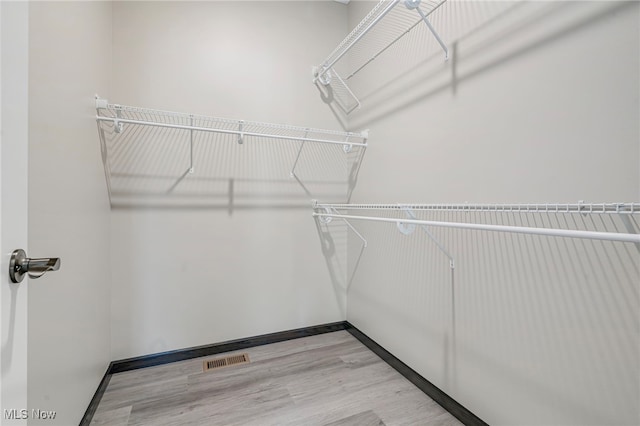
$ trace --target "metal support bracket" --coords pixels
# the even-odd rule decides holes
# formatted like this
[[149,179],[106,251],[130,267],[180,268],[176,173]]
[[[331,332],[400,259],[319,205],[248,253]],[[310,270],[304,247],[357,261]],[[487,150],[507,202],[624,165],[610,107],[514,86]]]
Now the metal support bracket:
[[319,82],[323,85],[326,86],[331,83],[332,77],[331,69],[324,66],[320,68],[314,67],[313,71],[314,75],[313,83]]
[[343,220],[352,231],[360,238],[362,242],[364,247],[367,247],[368,244],[367,241],[355,228],[347,219],[343,219]]
[[[300,147],[297,153],[296,160],[295,158],[294,164],[290,172],[290,177],[293,178],[296,176],[295,173],[295,169],[299,160],[302,150],[303,149],[306,142],[305,140],[302,140]],[[307,128],[304,135],[304,139],[306,139],[309,133],[309,129]]]
[[[451,269],[455,269],[455,262],[453,257],[439,241],[435,237],[428,229],[425,225],[419,225],[421,228],[434,243],[443,254],[448,257]],[[406,235],[410,234],[416,229],[416,224],[412,223],[408,224],[398,223],[397,225],[400,232]],[[412,220],[417,220],[417,218],[412,210],[399,204],[400,209],[405,212],[408,218]]]
[[[332,216],[319,216],[318,219],[321,223],[326,224],[328,224],[332,222],[333,218]],[[323,210],[324,210],[326,214],[333,214],[333,209],[332,209],[328,207],[324,207]],[[314,209],[318,208],[314,206]]]
[[190,128],[190,160],[189,173],[193,174],[194,173],[193,160],[193,156],[194,136],[194,129],[193,131],[194,123],[194,116],[190,114],[190,124],[192,128],[191,130]]
[[96,93],[95,97],[96,109],[106,109],[108,106],[108,100],[106,99],[100,98]]
[[122,117],[122,110],[118,107],[116,107],[116,119],[113,121],[114,125],[114,129],[116,133],[121,133],[123,130],[123,124],[119,119],[123,118]]
[[[368,244],[366,239],[362,235],[347,219],[341,218],[345,223],[358,237],[362,242],[364,247],[367,247]],[[324,224],[328,224],[332,222],[333,218],[330,216],[318,216],[319,221]],[[322,209],[328,214],[340,214],[335,208],[325,207]],[[315,199],[313,203],[313,208],[316,209],[317,203]]]
[[414,10],[414,8],[418,12],[430,31],[433,35],[445,53],[445,60],[449,59],[449,51],[446,45],[435,30],[431,23],[429,21],[427,17],[424,13],[420,8],[421,0],[405,0],[404,2],[406,7],[410,10]]
[[343,145],[343,151],[346,153],[350,153],[352,150],[353,149],[353,145],[348,143],[350,135],[348,134],[345,139],[345,145]]
[[[193,128],[189,130],[190,134],[189,159],[189,166],[185,171],[167,191],[167,194],[171,193],[177,186],[181,181],[185,179],[188,174],[194,174],[193,157],[194,130]],[[194,116],[190,114],[190,126],[193,127],[194,123]]]
[[348,114],[349,114],[353,111],[361,108],[361,103],[360,101],[346,83],[335,70],[333,70],[333,74],[339,82],[343,87],[355,101],[355,105],[351,108],[347,109],[343,107],[344,112]]
[[243,122],[242,120],[238,122],[238,133],[239,131],[237,142],[238,144],[242,144],[244,143],[244,139],[243,128],[244,120]]

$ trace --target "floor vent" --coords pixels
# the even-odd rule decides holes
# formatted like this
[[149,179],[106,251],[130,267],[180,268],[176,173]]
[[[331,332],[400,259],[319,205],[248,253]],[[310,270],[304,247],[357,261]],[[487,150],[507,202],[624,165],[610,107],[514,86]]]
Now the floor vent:
[[203,366],[204,371],[212,370],[234,365],[249,363],[249,358],[248,353],[239,354],[231,355],[224,357],[207,360],[204,361]]

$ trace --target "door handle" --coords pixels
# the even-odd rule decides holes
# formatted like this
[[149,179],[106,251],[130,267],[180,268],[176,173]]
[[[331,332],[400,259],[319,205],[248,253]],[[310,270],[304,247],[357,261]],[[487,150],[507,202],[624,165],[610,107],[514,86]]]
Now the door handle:
[[43,276],[46,272],[59,270],[61,262],[60,258],[27,258],[25,251],[21,249],[17,249],[12,253],[9,268],[9,274],[10,278],[13,283],[20,283],[26,274],[31,278],[35,279]]

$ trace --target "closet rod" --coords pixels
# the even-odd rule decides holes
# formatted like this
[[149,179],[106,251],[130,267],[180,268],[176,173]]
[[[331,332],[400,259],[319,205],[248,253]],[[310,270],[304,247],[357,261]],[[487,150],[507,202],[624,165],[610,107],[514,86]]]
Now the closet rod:
[[589,239],[625,242],[640,244],[640,234],[631,234],[589,231],[555,229],[496,225],[433,221],[395,218],[386,218],[328,213],[318,213],[314,212],[312,216],[320,218],[337,218],[351,220],[359,220],[383,222],[399,224],[410,224],[454,228],[515,233],[550,236]]
[[95,120],[102,121],[109,121],[115,123],[125,123],[176,129],[190,130],[214,133],[231,134],[241,136],[252,136],[297,141],[308,141],[312,142],[337,145],[360,146],[367,147],[367,143],[352,142],[346,141],[335,141],[322,139],[308,138],[262,133],[238,131],[234,130],[218,129],[185,125],[171,124],[155,122],[151,122],[129,119],[108,117],[97,115]]
[[549,213],[610,214],[640,214],[640,203],[585,203],[580,202],[576,203],[564,204],[540,203],[516,204],[397,204],[341,204],[315,203],[314,208],[347,210],[404,210],[408,209],[415,210],[438,211],[471,212],[529,213]]

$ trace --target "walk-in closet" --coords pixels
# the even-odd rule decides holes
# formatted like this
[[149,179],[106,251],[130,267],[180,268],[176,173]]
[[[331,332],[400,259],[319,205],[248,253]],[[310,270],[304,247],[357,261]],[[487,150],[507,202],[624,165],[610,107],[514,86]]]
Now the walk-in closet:
[[0,2],[0,242],[2,247],[0,416],[2,425],[485,425],[640,425],[640,3],[634,1],[334,0],[190,1]]

